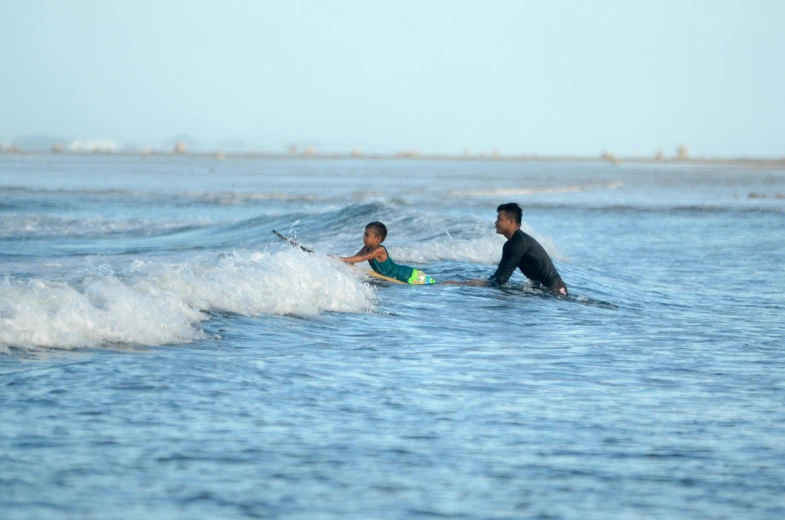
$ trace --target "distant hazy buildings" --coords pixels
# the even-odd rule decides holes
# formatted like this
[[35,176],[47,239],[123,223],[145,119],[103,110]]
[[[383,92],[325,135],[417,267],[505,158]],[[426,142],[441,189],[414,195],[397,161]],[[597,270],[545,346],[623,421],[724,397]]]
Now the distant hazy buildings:
[[619,163],[618,158],[613,153],[608,151],[604,151],[601,156],[602,159],[609,162],[614,165]]
[[677,158],[680,160],[685,160],[689,159],[689,153],[687,147],[684,145],[682,145],[678,147],[677,154]]
[[[539,161],[550,162],[567,161],[606,162],[612,165],[657,163],[661,165],[676,164],[701,164],[756,165],[781,167],[785,162],[785,158],[729,158],[707,157],[699,153],[691,155],[686,145],[679,145],[672,156],[659,148],[651,155],[618,156],[605,149],[599,156],[553,155],[540,155],[533,152],[503,155],[497,148],[472,152],[468,147],[456,153],[422,153],[416,148],[403,149],[392,154],[373,152],[369,154],[358,148],[340,152],[320,150],[320,143],[287,144],[288,156],[293,158],[308,158],[335,159],[352,157],[369,160],[382,159],[455,160],[474,161],[478,160],[505,161]],[[112,139],[86,140],[69,140],[53,141],[45,149],[40,146],[51,137],[44,135],[26,136],[26,145],[15,140],[0,143],[0,153],[5,155],[16,154],[32,155],[41,154],[77,154],[81,153],[139,155],[143,157],[165,155],[183,155],[188,154],[220,160],[233,157],[250,157],[281,158],[287,156],[279,151],[264,151],[260,148],[233,150],[211,145],[204,146],[185,138],[185,134],[180,134],[177,141],[166,141],[157,147],[128,145],[122,148]],[[224,141],[223,144],[241,145],[243,141]]]
[[84,140],[78,139],[73,141],[68,145],[68,149],[72,152],[83,152],[106,153],[112,153],[117,151],[118,147],[117,143],[113,140],[109,139],[89,140]]
[[52,135],[45,133],[34,133],[15,136],[12,140],[12,143],[21,150],[29,152],[35,152],[50,151],[55,143],[62,143],[68,141],[64,137]]

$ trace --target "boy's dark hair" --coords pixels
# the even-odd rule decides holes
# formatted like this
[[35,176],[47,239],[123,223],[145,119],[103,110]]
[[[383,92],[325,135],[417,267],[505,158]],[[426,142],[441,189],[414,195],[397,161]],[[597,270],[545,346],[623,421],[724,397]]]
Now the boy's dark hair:
[[384,241],[387,235],[387,227],[382,223],[377,221],[371,223],[366,226],[366,229],[370,229],[376,236],[380,237],[382,242]]
[[519,225],[521,224],[522,216],[522,209],[517,203],[512,202],[499,205],[496,212],[504,211],[511,215],[512,215],[514,222]]

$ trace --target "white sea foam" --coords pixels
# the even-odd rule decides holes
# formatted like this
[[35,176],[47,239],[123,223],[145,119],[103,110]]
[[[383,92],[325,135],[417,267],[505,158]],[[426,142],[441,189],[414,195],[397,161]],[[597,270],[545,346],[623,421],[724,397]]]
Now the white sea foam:
[[[454,238],[448,234],[429,241],[408,246],[389,247],[390,254],[396,262],[428,263],[429,262],[447,260],[483,264],[498,264],[501,258],[502,250],[505,240],[503,236],[490,232],[476,238],[462,239]],[[539,234],[524,222],[521,228],[524,232],[535,238],[546,250],[551,257],[562,261],[566,260],[550,237]]]
[[250,316],[265,314],[309,316],[325,311],[346,312],[366,312],[372,309],[376,298],[374,290],[357,278],[358,274],[333,260],[292,250],[278,253],[235,253],[208,260],[194,260],[178,263],[134,262],[120,273],[105,265],[75,275],[70,282],[36,279],[25,280],[6,278],[0,285],[0,352],[8,352],[8,345],[23,348],[46,347],[68,349],[115,343],[141,345],[174,344],[192,341],[205,336],[197,325],[208,317],[206,311],[230,312]]
[[414,244],[409,246],[400,246],[390,247],[389,251],[393,259],[397,262],[425,263],[446,260],[483,264],[497,264],[501,257],[501,252],[505,239],[499,235],[495,236],[486,236],[469,239],[454,239],[446,235],[426,242]]
[[261,201],[316,201],[321,197],[311,194],[293,194],[278,192],[241,192],[223,191],[221,192],[181,192],[178,197],[193,199],[203,202],[220,205],[241,206],[250,204]]
[[564,193],[574,193],[597,190],[602,188],[611,189],[617,189],[624,184],[620,181],[613,181],[602,183],[592,183],[576,185],[555,186],[547,187],[519,188],[481,189],[471,190],[456,190],[450,191],[450,194],[456,196],[513,196],[517,195],[522,196],[541,194]]
[[53,216],[38,214],[6,214],[0,221],[0,236],[26,235],[36,237],[59,236],[87,236],[117,233],[131,233],[156,234],[189,227],[204,227],[213,224],[213,220],[207,217],[158,221],[138,218],[130,219],[107,219],[99,216],[88,217]]

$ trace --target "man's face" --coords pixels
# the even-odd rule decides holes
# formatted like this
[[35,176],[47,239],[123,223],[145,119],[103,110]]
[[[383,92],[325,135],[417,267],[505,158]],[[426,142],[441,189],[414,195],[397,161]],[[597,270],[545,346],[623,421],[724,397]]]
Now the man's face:
[[515,224],[510,214],[505,211],[497,211],[497,218],[495,224],[496,232],[499,234],[505,234],[508,230],[514,230]]

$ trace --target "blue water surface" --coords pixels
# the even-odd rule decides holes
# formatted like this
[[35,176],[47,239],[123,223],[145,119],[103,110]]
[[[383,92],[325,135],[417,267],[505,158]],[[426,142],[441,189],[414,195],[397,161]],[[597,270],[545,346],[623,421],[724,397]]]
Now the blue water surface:
[[[784,518],[785,512],[785,172],[664,166],[425,161],[216,159],[183,157],[5,156],[0,156],[0,515],[7,519],[146,518],[426,519]],[[349,255],[361,248],[363,225],[381,219],[391,231],[385,243],[396,260],[422,269],[439,280],[484,278],[494,271],[504,240],[493,233],[496,205],[510,200],[524,206],[524,229],[543,243],[570,289],[569,298],[553,298],[516,273],[508,287],[404,286],[376,282],[320,253]],[[315,256],[291,248],[270,233],[275,228],[317,250]]]

